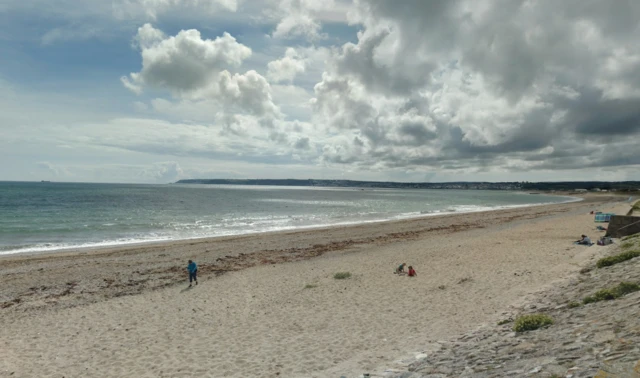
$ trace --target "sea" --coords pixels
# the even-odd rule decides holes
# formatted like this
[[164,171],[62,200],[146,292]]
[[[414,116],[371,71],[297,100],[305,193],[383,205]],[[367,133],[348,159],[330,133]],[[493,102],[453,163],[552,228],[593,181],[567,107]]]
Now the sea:
[[312,187],[209,185],[187,184],[152,185],[37,182],[0,182],[0,254],[50,251],[86,247],[95,247],[213,237],[386,221],[453,213],[463,213],[575,201],[575,198],[510,191],[379,189]]

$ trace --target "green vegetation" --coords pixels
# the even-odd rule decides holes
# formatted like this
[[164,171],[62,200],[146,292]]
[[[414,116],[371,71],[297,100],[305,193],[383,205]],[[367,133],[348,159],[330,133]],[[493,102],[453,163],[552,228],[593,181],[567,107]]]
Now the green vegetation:
[[626,250],[633,248],[635,246],[635,242],[633,241],[626,241],[620,245],[621,249]]
[[634,283],[628,282],[621,282],[619,285],[612,288],[606,289],[602,289],[598,291],[591,296],[589,296],[583,299],[583,303],[586,304],[593,303],[605,300],[613,300],[621,297],[627,294],[640,290],[640,285]]
[[640,238],[640,233],[636,233],[636,234],[629,235],[622,238],[623,241],[626,241],[635,239]]
[[523,315],[517,318],[514,325],[513,330],[517,332],[522,332],[526,331],[535,330],[544,326],[553,324],[553,319],[545,314],[531,314],[529,315]]
[[614,265],[631,259],[640,256],[640,250],[635,250],[631,251],[627,251],[616,255],[603,258],[597,261],[596,266],[599,268],[601,268]]
[[503,325],[509,323],[513,321],[512,319],[505,319],[500,321],[496,324],[499,325]]
[[303,288],[308,289],[316,288],[318,286],[314,284],[308,284]]
[[339,272],[334,275],[334,279],[346,279],[352,276],[350,272]]
[[576,308],[581,306],[581,303],[580,303],[576,301],[572,301],[568,303],[568,308]]

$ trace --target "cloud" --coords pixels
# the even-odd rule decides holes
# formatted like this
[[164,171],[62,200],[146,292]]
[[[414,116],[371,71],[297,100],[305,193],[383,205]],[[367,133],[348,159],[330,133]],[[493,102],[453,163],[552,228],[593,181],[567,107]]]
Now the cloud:
[[230,34],[226,33],[214,40],[208,39],[202,39],[199,31],[194,29],[181,31],[175,36],[164,38],[164,34],[146,23],[143,27],[139,28],[136,40],[141,48],[142,68],[140,72],[130,74],[130,77],[123,80],[139,87],[149,86],[167,89],[177,94],[190,92],[208,86],[225,67],[232,66],[238,66],[251,55],[251,49],[239,43]]
[[285,55],[282,59],[272,61],[268,63],[268,72],[267,77],[274,82],[283,82],[285,81],[292,82],[298,73],[304,73],[306,64],[305,60],[301,58],[294,48],[287,48]]
[[126,88],[137,95],[141,95],[143,92],[143,86],[139,84],[136,84],[136,80],[132,81],[128,78],[129,77],[123,76],[119,79],[125,88]]
[[236,74],[232,75],[227,71],[223,71],[220,75],[217,87],[213,90],[216,95],[220,97],[223,104],[232,109],[247,110],[252,114],[260,116],[279,113],[277,108],[271,99],[271,90],[267,80],[255,71],[251,70],[244,74]]
[[351,7],[350,2],[331,0],[320,1],[312,0],[280,0],[273,12],[278,15],[284,14],[284,16],[278,17],[279,20],[271,35],[272,37],[280,39],[289,39],[299,37],[303,37],[310,41],[318,41],[316,40],[327,38],[327,34],[321,32],[322,28],[322,21],[333,22],[342,22],[346,21],[345,15]]
[[310,141],[308,137],[299,137],[294,143],[294,148],[299,149],[309,149],[310,147]]
[[98,27],[93,27],[74,25],[69,25],[71,26],[58,27],[51,29],[42,35],[41,39],[42,45],[51,45],[57,42],[78,41],[86,40],[98,37],[104,37],[106,34],[102,28]]
[[[169,91],[179,102],[181,107],[208,107],[212,116],[218,112],[245,114],[250,114],[260,118],[261,124],[268,127],[272,125],[273,120],[280,117],[280,111],[271,98],[271,89],[266,79],[254,70],[250,70],[244,73],[232,73],[227,69],[240,66],[245,59],[251,56],[251,49],[239,43],[228,33],[214,39],[203,39],[200,32],[194,29],[181,31],[175,36],[167,36],[161,31],[148,24],[139,28],[134,41],[141,51],[142,63],[142,70],[120,79],[124,86],[139,95],[145,87],[164,89]],[[177,107],[172,104],[168,105],[168,100],[157,102],[165,110]]]
[[173,161],[164,162],[155,163],[150,167],[142,170],[142,176],[147,177],[155,182],[168,183],[174,182],[183,177],[183,170],[177,162]]
[[73,177],[73,174],[65,167],[46,161],[41,162],[36,163],[37,168],[47,171],[46,177],[52,177],[56,179],[68,179]]
[[291,85],[280,85],[276,84],[271,86],[274,101],[285,115],[286,115],[287,119],[304,121],[308,121],[310,118],[311,106],[310,101],[313,96],[312,92],[305,89],[299,86]]
[[92,182],[131,182],[160,183],[162,184],[171,183],[185,177],[185,173],[178,162],[174,161],[158,162],[146,164],[101,164],[92,166],[76,162],[70,163],[54,164],[46,161],[36,163],[38,171],[33,173],[33,179],[40,179],[45,178],[60,181],[72,181],[83,180],[83,178],[90,177]]
[[402,94],[408,94],[412,91],[424,87],[430,79],[429,73],[435,69],[435,63],[418,59],[407,59],[397,48],[398,43],[397,36],[393,35],[389,29],[383,28],[370,33],[366,32],[361,35],[359,44],[348,43],[343,46],[339,55],[334,56],[333,63],[335,72],[340,75],[352,78],[363,84],[368,91],[385,92],[393,91]]
[[147,23],[138,29],[138,33],[133,40],[133,47],[143,49],[152,49],[156,46],[160,44],[166,37],[165,33],[158,29],[155,29],[151,24]]
[[125,19],[145,19],[156,20],[159,16],[172,12],[180,12],[191,11],[203,13],[210,15],[220,11],[236,12],[238,5],[237,0],[114,0],[112,4],[113,14],[116,18]]
[[[383,0],[361,0],[349,15],[351,23],[361,27],[357,42],[348,42],[333,51],[321,80],[314,88],[313,122],[325,128],[327,134],[341,134],[322,150],[322,161],[336,164],[386,169],[493,170],[551,169],[636,164],[638,153],[628,151],[627,138],[640,135],[640,42],[630,37],[640,31],[640,23],[632,15],[640,15],[640,4],[624,3],[607,12],[607,5],[596,3],[584,4],[516,1],[507,4],[489,1],[465,1],[431,2],[408,0],[400,7]],[[595,153],[605,147],[609,152],[624,148],[626,152],[618,159]],[[563,151],[572,151],[570,156],[557,156]]]
[[[55,160],[78,161],[77,154],[83,154],[97,160],[104,158],[114,160],[122,158],[126,161],[143,156],[151,156],[156,161],[176,161],[183,158],[212,160],[234,162],[262,162],[266,163],[277,161],[281,164],[291,163],[286,159],[294,153],[303,156],[305,160],[312,160],[316,156],[312,148],[316,135],[311,124],[295,121],[291,122],[275,121],[273,127],[265,128],[260,119],[253,116],[227,113],[217,113],[213,123],[198,123],[172,122],[151,118],[120,118],[101,123],[44,124],[21,128],[17,130],[6,130],[0,127],[0,136],[6,156],[18,155],[25,150],[38,149],[40,156],[48,155],[53,158],[39,160],[56,164]],[[52,168],[45,165],[41,168]]]
[[298,36],[304,36],[312,40],[320,38],[320,31],[321,27],[320,23],[312,16],[310,8],[311,2],[303,0],[283,0],[280,5],[286,16],[280,20],[272,34],[273,38],[288,38]]
[[[10,36],[12,40],[17,37],[28,41],[32,32],[38,33],[42,44],[49,46],[58,43],[96,39],[101,41],[118,39],[125,33],[129,33],[132,25],[148,22],[159,22],[173,24],[185,24],[189,26],[207,24],[214,24],[231,19],[247,22],[250,18],[256,19],[256,14],[250,13],[236,14],[239,4],[237,0],[88,0],[81,1],[67,0],[58,0],[54,3],[46,0],[33,0],[25,1],[3,0],[0,12],[9,14],[7,31],[19,27],[23,32],[17,35],[14,31]],[[0,29],[0,40],[4,33]]]
[[[144,171],[148,181],[179,170],[156,162],[176,162],[185,176],[200,172],[227,172],[226,164],[241,167],[228,172],[262,172],[248,167],[261,162],[270,167],[295,165],[302,175],[322,169],[361,178],[419,180],[437,171],[437,180],[534,178],[638,177],[640,152],[632,143],[640,136],[640,45],[640,2],[527,1],[455,0],[438,2],[407,0],[400,5],[384,0],[335,0],[327,2],[308,0],[172,0],[58,1],[4,1],[0,11],[10,23],[0,28],[0,45],[11,57],[2,74],[12,82],[0,82],[0,140],[8,162],[1,166],[3,177],[16,177],[43,162],[59,168],[90,156],[97,167],[122,156],[136,160],[117,167],[130,180]],[[93,54],[96,48],[103,52],[99,59],[71,60],[79,54]],[[216,160],[223,168],[193,170],[194,160],[203,167]],[[67,168],[78,180],[87,170]],[[133,46],[139,63],[129,60]],[[122,95],[128,90],[140,97]],[[113,78],[121,75],[121,87]],[[35,27],[23,20],[36,20]]]

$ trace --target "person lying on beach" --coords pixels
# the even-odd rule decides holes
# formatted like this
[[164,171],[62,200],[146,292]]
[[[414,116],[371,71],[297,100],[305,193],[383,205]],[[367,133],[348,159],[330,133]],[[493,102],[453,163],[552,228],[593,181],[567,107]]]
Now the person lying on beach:
[[411,277],[417,276],[417,273],[412,266],[409,266],[408,269],[408,276]]
[[605,246],[606,245],[613,244],[613,240],[609,237],[602,236],[597,242],[597,245]]
[[578,244],[585,245],[589,245],[594,244],[590,241],[592,240],[587,236],[583,234],[582,236],[581,234],[581,239],[575,242]]
[[189,283],[190,281],[189,287],[193,286],[192,285],[192,281],[195,281],[196,286],[198,284],[197,279],[197,266],[195,262],[189,259],[187,269],[189,273]]
[[395,273],[398,274],[405,274],[404,269],[406,263],[402,263],[396,268]]

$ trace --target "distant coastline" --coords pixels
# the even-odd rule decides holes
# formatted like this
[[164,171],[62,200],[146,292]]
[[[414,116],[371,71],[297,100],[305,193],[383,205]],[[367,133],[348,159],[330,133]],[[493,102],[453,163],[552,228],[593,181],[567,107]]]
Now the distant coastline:
[[408,183],[402,182],[359,181],[353,180],[283,179],[184,179],[176,182],[176,184],[236,185],[292,186],[333,187],[375,188],[410,189],[450,189],[473,190],[507,190],[530,191],[567,191],[571,192],[592,191],[598,192],[603,191],[631,192],[640,190],[640,181],[624,181],[620,182],[602,181],[545,182],[445,182],[441,183],[421,182]]

